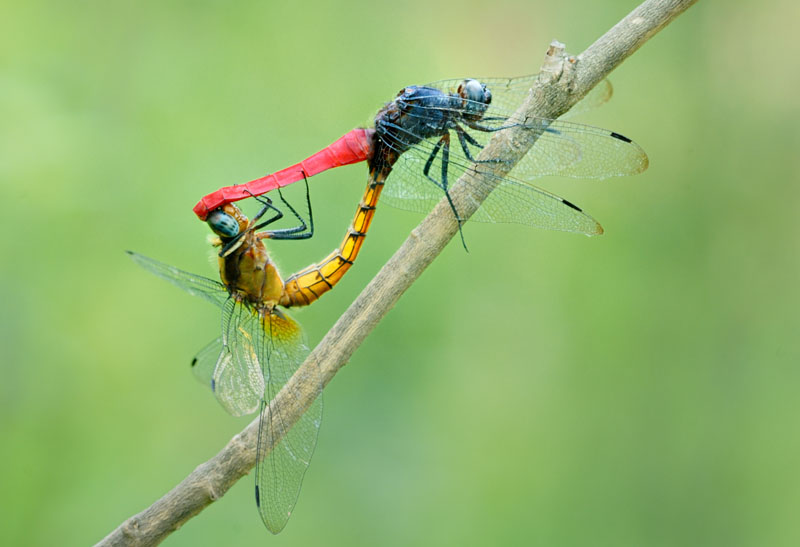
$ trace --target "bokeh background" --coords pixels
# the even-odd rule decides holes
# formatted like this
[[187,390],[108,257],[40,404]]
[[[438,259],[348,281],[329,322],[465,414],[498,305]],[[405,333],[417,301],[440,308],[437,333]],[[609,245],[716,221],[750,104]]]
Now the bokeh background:
[[[319,443],[294,515],[280,537],[267,534],[254,507],[251,476],[165,541],[166,545],[450,545],[511,544],[572,546],[797,545],[800,541],[800,331],[800,226],[800,111],[796,2],[698,3],[611,74],[615,98],[583,119],[637,139],[650,155],[652,167],[641,176],[599,182],[545,179],[540,184],[582,206],[605,226],[606,235],[597,239],[507,225],[469,225],[469,254],[455,241],[401,300],[327,389]],[[198,197],[220,186],[243,182],[295,162],[363,123],[404,85],[461,76],[514,76],[536,71],[553,37],[578,54],[636,5],[637,1],[496,2],[34,2],[5,5],[0,40],[0,182],[2,186],[0,443],[0,544],[81,545],[98,541],[123,520],[148,505],[220,449],[249,419],[231,419],[189,372],[189,358],[219,330],[219,312],[137,267],[122,252],[128,248],[213,278],[207,228],[190,213]],[[364,165],[333,170],[311,180],[318,234],[311,241],[274,243],[270,248],[285,274],[320,258],[339,243],[367,179]],[[297,316],[315,344],[419,221],[418,215],[381,207],[358,263],[337,289]]]

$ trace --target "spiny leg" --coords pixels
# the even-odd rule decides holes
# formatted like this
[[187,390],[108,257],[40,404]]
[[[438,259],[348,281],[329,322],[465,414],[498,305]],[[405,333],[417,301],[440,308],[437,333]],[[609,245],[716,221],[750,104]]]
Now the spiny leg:
[[496,160],[478,160],[473,157],[468,147],[468,143],[480,149],[484,148],[476,139],[466,132],[463,128],[456,124],[454,128],[458,136],[463,153],[468,160],[474,163],[484,163],[498,161]]
[[[550,124],[553,120],[542,118],[534,118],[535,123],[515,123],[498,127],[491,127],[480,124],[476,122],[467,122],[468,127],[483,132],[494,132],[520,126],[530,130],[541,130],[539,131],[555,134],[561,134],[560,130],[551,128]],[[488,117],[481,120],[486,121],[501,121],[507,119],[502,117]]]
[[[448,131],[436,144],[427,161],[423,170],[423,174],[437,186],[442,189],[458,224],[458,229],[464,248],[468,251],[465,241],[462,228],[463,222],[453,201],[449,192],[448,178],[449,158],[450,136]],[[429,173],[431,167],[437,153],[441,150],[441,181],[436,181]]]
[[441,149],[447,136],[449,139],[449,134],[442,137],[436,144],[430,154],[424,166],[423,170],[423,174],[429,179],[433,182],[439,187],[442,188],[441,184],[430,176],[429,173],[432,166],[433,162]]
[[[297,219],[301,222],[301,226],[293,228],[287,229],[284,231],[303,231],[309,228],[304,219],[284,197],[280,188],[277,189],[281,200],[289,209]],[[314,228],[313,223],[313,213],[310,201],[310,195],[308,183],[308,178],[304,171],[302,171],[304,179],[306,194],[307,211],[309,217],[310,231],[313,235]]]
[[271,199],[260,196],[256,196],[251,193],[251,197],[263,205],[262,209],[252,218],[253,224],[257,221],[269,210],[275,211],[275,216],[264,221],[258,224],[251,229],[252,232],[275,222],[283,218],[284,213],[273,204]]
[[460,126],[457,123],[454,128],[458,135],[462,150],[466,158],[473,163],[505,163],[505,160],[497,158],[483,160],[479,160],[473,157],[468,147],[468,143],[482,150],[483,146]]
[[282,195],[280,188],[277,190],[282,201],[302,224],[295,227],[269,231],[263,232],[256,235],[261,239],[286,240],[293,240],[308,239],[314,236],[314,232],[313,211],[311,206],[308,179],[304,171],[303,174],[305,183],[307,208],[309,220],[307,224],[304,219],[286,199]]
[[268,198],[263,198],[250,195],[263,205],[260,211],[253,217],[252,222],[255,222],[263,216],[267,211],[272,210],[276,213],[274,216],[268,219],[248,230],[241,232],[223,246],[219,253],[219,257],[226,257],[229,253],[240,245],[242,239],[246,233],[256,230],[277,221],[283,217],[283,212],[272,204],[272,201]]
[[[498,127],[491,127],[480,124],[476,122],[466,122],[468,127],[483,132],[494,132],[516,127],[523,124],[515,123]],[[486,118],[483,120],[488,121],[499,120],[503,118]]]

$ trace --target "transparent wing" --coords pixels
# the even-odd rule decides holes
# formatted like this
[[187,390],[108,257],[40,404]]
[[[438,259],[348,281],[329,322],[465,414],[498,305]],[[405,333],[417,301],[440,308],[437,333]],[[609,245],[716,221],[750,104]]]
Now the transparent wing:
[[[472,217],[476,221],[499,223],[513,222],[547,229],[595,235],[603,233],[602,227],[595,220],[569,201],[531,185],[516,180],[510,177],[502,178],[488,175],[497,185]],[[422,174],[435,146],[424,140],[400,156],[386,182],[383,199],[392,206],[423,213],[428,212],[444,195],[439,183],[446,179],[448,185],[453,185],[467,170],[477,166],[468,160],[452,155],[452,142],[450,158],[445,171],[441,150],[430,166],[429,174],[433,181]],[[485,192],[470,181],[472,195],[481,195]]]
[[[264,383],[257,360],[252,357],[252,346],[239,340],[235,334],[230,337],[219,337],[198,352],[192,362],[192,372],[199,381],[211,389],[217,399],[226,411],[235,416],[251,414],[259,408],[264,393]],[[246,330],[248,326],[238,325],[236,329]],[[230,344],[222,343],[226,338]]]
[[[256,469],[256,502],[263,521],[269,530],[276,534],[283,529],[290,516],[298,497],[304,475],[314,451],[322,416],[322,380],[317,370],[300,379],[299,387],[282,389],[309,353],[298,324],[290,318],[276,311],[263,320],[262,336],[257,346],[258,357],[263,367],[266,384],[265,399],[261,412]],[[311,405],[292,426],[289,415],[291,411],[303,408],[304,392],[309,391],[316,397]]]
[[191,369],[194,376],[204,385],[214,390],[213,378],[214,372],[223,349],[222,337],[219,336],[196,353],[191,362]]
[[135,262],[152,273],[172,283],[190,294],[198,296],[219,307],[223,307],[229,298],[229,293],[223,284],[214,280],[187,272],[131,251],[126,251]]
[[[611,98],[613,94],[613,87],[611,83],[608,79],[604,79],[593,88],[577,103],[566,113],[559,118],[566,119],[571,118],[592,110],[607,103]],[[530,91],[530,87],[523,93],[523,101]],[[508,110],[508,107],[502,107]]]
[[[636,174],[644,171],[649,165],[648,157],[639,145],[623,135],[606,129],[566,121],[541,118],[531,118],[523,125],[526,129],[539,135],[533,147],[514,168],[512,175],[525,183],[544,176],[556,175],[577,178],[603,178]],[[518,126],[508,121],[509,112],[501,112],[495,109],[493,117],[481,120],[477,125],[488,130],[480,130],[460,124],[467,136],[464,141],[459,140],[457,131],[451,131],[450,157],[464,162],[476,157],[494,134],[505,129]],[[408,134],[398,140],[397,145],[405,139],[410,147],[419,140]],[[428,140],[417,145],[432,150],[436,141]],[[420,107],[415,110],[419,116],[425,116],[428,109]]]
[[264,394],[264,380],[257,356],[256,344],[262,329],[257,315],[245,305],[231,298],[225,286],[217,281],[183,271],[177,268],[129,251],[131,258],[143,267],[190,293],[200,297],[222,308],[222,335],[200,350],[192,362],[193,373],[202,382],[210,387],[225,410],[236,417],[257,411]]
[[[510,78],[474,78],[480,82],[486,85],[492,94],[492,107],[501,111],[513,112],[523,103],[538,78],[538,74]],[[571,117],[585,112],[602,105],[609,101],[613,94],[613,88],[609,80],[605,79],[600,82],[578,103],[563,117]],[[454,93],[465,79],[461,78],[437,81],[426,85],[448,93]],[[493,115],[491,108],[487,116]]]
[[[645,152],[629,138],[609,130],[571,122],[541,118],[529,118],[523,126],[540,136],[531,150],[515,167],[512,175],[522,182],[529,182],[543,176],[554,175],[581,178],[601,178],[634,174],[644,171],[649,163]],[[465,100],[457,100],[450,103],[435,100],[424,106],[424,97],[418,96],[414,107],[405,115],[431,121],[440,118],[443,111],[449,111],[451,119],[456,120],[465,133],[464,138],[454,142],[450,149],[451,156],[467,161],[476,156],[495,132],[521,125],[508,121],[522,102],[536,79],[536,75],[510,79],[491,79],[483,81],[494,95],[488,107]],[[611,94],[611,85],[600,85],[582,101],[578,110],[584,110],[607,100]],[[463,80],[448,80],[428,85],[446,93],[454,93]],[[474,123],[464,119],[465,112],[485,110],[483,117]],[[410,147],[420,140],[409,133],[405,139]],[[458,131],[452,130],[452,137],[458,136]]]
[[[623,135],[606,129],[558,120],[534,119],[526,125],[530,130],[538,132],[544,130],[532,148],[512,170],[512,175],[524,181],[530,181],[543,176],[554,175],[578,178],[592,178],[599,179],[615,176],[625,176],[640,173],[647,169],[649,162],[647,155],[639,145]],[[484,144],[489,141],[484,132],[483,136]],[[472,137],[478,132],[472,131]]]
[[227,412],[235,416],[250,414],[258,410],[264,394],[265,382],[257,353],[257,346],[261,337],[261,325],[257,314],[243,304],[230,299],[224,306],[222,321],[222,335],[220,339],[219,351],[215,360],[213,356],[214,346],[205,348],[204,361],[199,361],[195,368],[199,366],[197,374],[205,377],[212,370],[209,384],[216,398]]

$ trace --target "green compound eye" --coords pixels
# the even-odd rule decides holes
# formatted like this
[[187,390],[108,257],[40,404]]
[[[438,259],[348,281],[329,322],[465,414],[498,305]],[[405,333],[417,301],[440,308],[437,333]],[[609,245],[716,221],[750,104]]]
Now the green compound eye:
[[234,237],[239,234],[239,224],[232,216],[218,209],[209,214],[207,221],[212,230],[219,236],[229,238]]

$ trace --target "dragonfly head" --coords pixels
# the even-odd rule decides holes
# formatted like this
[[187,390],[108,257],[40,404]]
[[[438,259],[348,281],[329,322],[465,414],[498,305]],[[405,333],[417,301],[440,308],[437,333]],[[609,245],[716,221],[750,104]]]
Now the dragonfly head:
[[491,102],[492,98],[490,90],[483,84],[477,80],[473,79],[466,79],[459,86],[457,93],[460,97],[466,101],[464,108],[470,114],[482,116]]
[[223,238],[232,238],[238,235],[240,231],[239,223],[235,219],[234,217],[220,209],[216,209],[209,214],[207,218],[207,222],[214,233]]
[[222,207],[214,210],[207,216],[207,222],[214,233],[222,238],[227,239],[234,238],[248,229],[250,223],[248,219],[235,204],[227,204]]
[[216,209],[209,214],[207,218],[207,222],[214,233],[221,237],[222,247],[219,256],[223,258],[229,255],[241,246],[245,239],[244,239],[250,229],[250,221],[241,211],[236,205],[229,203],[220,208]]

